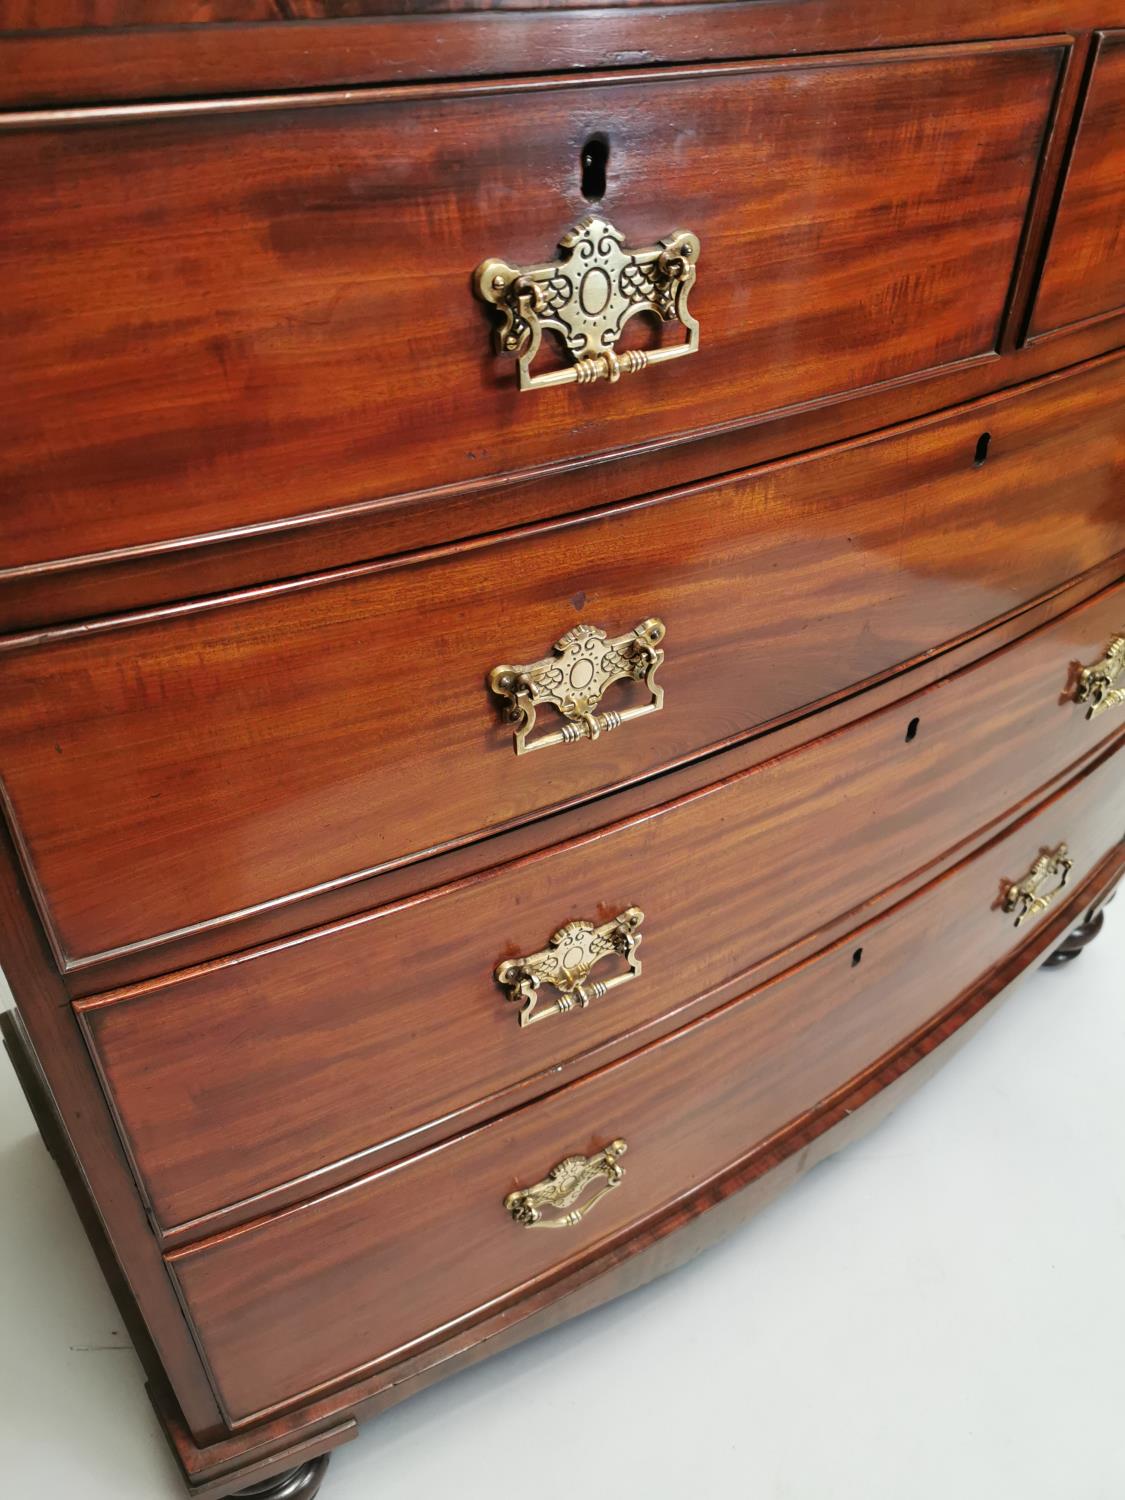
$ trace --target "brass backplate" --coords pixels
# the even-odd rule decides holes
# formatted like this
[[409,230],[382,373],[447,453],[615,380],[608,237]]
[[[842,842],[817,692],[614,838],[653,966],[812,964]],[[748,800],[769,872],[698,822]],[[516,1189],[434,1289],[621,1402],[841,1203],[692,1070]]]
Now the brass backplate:
[[[586,216],[561,238],[559,260],[522,268],[493,257],[480,264],[473,280],[478,295],[503,315],[496,339],[500,352],[516,356],[520,391],[577,383],[615,382],[623,375],[688,355],[699,348],[699,325],[688,309],[688,298],[695,279],[701,242],[691,231],[678,230],[645,249],[628,249],[622,233],[599,216]],[[631,350],[618,354],[615,347],[628,320],[647,312],[666,322],[679,321],[687,336],[682,343],[650,350]],[[575,362],[565,368],[532,374],[532,367],[547,329],[557,334]]]
[[[656,682],[656,674],[665,657],[660,645],[666,633],[663,621],[649,617],[630,632],[610,640],[604,630],[589,624],[576,625],[555,643],[552,655],[525,665],[499,665],[490,672],[488,681],[491,691],[505,700],[505,716],[514,726],[514,748],[518,755],[560,744],[594,740],[632,720],[660,711],[664,700],[663,687]],[[650,702],[619,711],[597,712],[602,696],[611,685],[622,680],[644,681],[650,693]],[[541,706],[553,707],[566,721],[560,729],[530,738]]]

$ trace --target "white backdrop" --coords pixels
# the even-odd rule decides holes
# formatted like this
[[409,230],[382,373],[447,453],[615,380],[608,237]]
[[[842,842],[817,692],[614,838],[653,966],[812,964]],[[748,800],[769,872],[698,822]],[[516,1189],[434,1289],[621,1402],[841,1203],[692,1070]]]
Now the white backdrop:
[[[711,1500],[1123,1500],[1125,1479],[1125,898],[1109,907],[1105,932],[1074,965],[1033,975],[948,1066],[867,1139],[821,1166],[731,1239],[664,1281],[447,1382],[379,1419],[333,1458],[322,1500],[495,1500],[508,1495],[548,1500]],[[0,1440],[8,1495],[116,1500],[173,1500],[182,1493],[144,1395],[141,1374],[81,1231],[8,1067],[0,1066]]]

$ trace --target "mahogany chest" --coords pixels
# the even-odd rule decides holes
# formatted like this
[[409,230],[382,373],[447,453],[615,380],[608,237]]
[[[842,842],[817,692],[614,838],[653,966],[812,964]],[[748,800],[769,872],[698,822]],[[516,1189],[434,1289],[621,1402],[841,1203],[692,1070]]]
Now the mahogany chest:
[[130,1326],[190,1494],[313,1497],[333,1448],[411,1391],[669,1269],[743,1219],[799,1172],[854,1137],[932,1070],[1032,964],[1065,964],[1098,932],[1125,854],[1125,12],[1116,0],[774,0],[509,6],[505,0],[0,0],[0,325],[4,339],[0,508],[0,955],[17,1003],[3,1025],[8,1049]]

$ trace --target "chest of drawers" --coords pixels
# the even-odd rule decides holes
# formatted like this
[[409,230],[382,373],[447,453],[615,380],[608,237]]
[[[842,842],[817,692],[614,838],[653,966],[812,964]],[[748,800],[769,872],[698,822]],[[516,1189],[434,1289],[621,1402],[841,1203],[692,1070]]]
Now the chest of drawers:
[[1079,955],[1125,867],[1125,16],[1108,0],[1024,0],[953,7],[893,0],[508,6],[488,0],[231,0],[203,5],[0,1],[0,322],[5,338],[0,566],[0,955],[18,1006],[3,1022],[9,1052],[121,1305],[190,1494],[313,1497],[332,1449],[402,1396],[685,1260],[868,1125],[946,1057],[1029,966]]

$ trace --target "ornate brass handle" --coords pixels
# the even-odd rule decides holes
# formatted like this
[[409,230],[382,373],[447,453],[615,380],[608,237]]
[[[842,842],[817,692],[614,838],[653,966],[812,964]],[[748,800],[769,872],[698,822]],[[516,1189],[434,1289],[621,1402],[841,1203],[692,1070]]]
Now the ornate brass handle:
[[[1069,857],[1067,845],[1063,842],[1055,850],[1041,854],[1025,877],[1019,882],[1010,886],[1003,901],[1003,910],[1008,913],[1016,913],[1014,925],[1019,928],[1026,919],[1039,915],[1049,907],[1057,895],[1066,886],[1074,863]],[[1047,890],[1042,889],[1046,882],[1053,879],[1058,883]]]
[[[501,352],[516,356],[520,391],[574,383],[616,382],[621,375],[691,354],[699,347],[699,325],[688,309],[688,297],[695,280],[700,243],[696,235],[680,229],[644,250],[627,250],[623,234],[602,218],[588,215],[560,239],[561,260],[518,269],[495,257],[482,262],[475,274],[476,294],[503,314],[496,341]],[[630,350],[619,355],[613,352],[626,322],[641,312],[651,312],[664,322],[679,320],[688,335],[683,343],[648,351]],[[530,368],[540,348],[544,328],[558,333],[575,362],[566,368],[533,375]]]
[[[504,715],[514,726],[514,747],[517,755],[559,744],[595,739],[629,721],[662,710],[664,690],[654,679],[665,658],[660,646],[666,631],[662,621],[653,617],[638,624],[632,632],[610,640],[604,630],[585,624],[572,627],[553,647],[554,655],[524,666],[500,665],[491,670],[488,681],[492,692],[507,700]],[[644,681],[652,697],[648,703],[620,711],[595,712],[608,686],[625,679]],[[566,721],[562,728],[529,740],[541,704],[555,708]]]
[[[634,906],[599,927],[586,920],[571,921],[552,935],[548,948],[527,956],[501,962],[494,971],[497,981],[508,993],[509,999],[520,1004],[519,1025],[525,1027],[601,999],[607,992],[639,976],[643,967],[637,953],[644,913]],[[629,971],[604,981],[587,982],[594,965],[614,953],[625,959]],[[556,996],[549,1004],[539,1005],[540,986],[545,983],[556,989]]]
[[1102,659],[1080,671],[1077,684],[1076,701],[1087,705],[1087,718],[1091,719],[1112,708],[1125,703],[1125,681],[1120,687],[1116,686],[1119,679],[1125,677],[1125,635],[1112,638]]
[[[531,1187],[510,1193],[504,1200],[504,1206],[516,1223],[528,1228],[561,1229],[576,1226],[609,1193],[621,1184],[625,1172],[618,1159],[628,1150],[625,1141],[617,1139],[591,1157],[571,1156],[558,1163],[543,1180]],[[601,1177],[605,1178],[604,1186],[580,1207],[552,1217],[543,1218],[543,1209],[567,1210],[589,1185]]]

